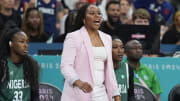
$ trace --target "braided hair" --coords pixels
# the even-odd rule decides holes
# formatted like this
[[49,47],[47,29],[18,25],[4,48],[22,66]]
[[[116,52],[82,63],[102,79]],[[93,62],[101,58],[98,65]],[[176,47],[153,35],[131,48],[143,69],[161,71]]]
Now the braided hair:
[[[18,33],[23,31],[22,30],[18,28],[14,22],[11,21],[7,22],[3,31],[3,32],[0,37],[0,48],[1,46],[0,53],[0,89],[2,84],[5,81],[9,81],[9,77],[8,64],[7,58],[11,56],[10,51],[10,49],[9,42],[13,40],[14,36]],[[39,67],[37,61],[35,61],[31,56],[25,55],[27,56],[22,56],[23,60],[22,62],[23,66],[23,68],[24,80],[29,83],[31,90],[31,101],[38,101],[39,99],[39,94],[38,90],[39,86]],[[1,95],[1,91],[0,93]]]

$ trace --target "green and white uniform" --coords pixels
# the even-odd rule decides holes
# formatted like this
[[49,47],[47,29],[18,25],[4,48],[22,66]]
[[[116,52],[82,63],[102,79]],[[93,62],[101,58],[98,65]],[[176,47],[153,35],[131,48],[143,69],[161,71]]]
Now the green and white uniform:
[[129,76],[128,67],[127,63],[121,62],[119,62],[119,65],[117,69],[115,69],[115,73],[118,85],[118,88],[120,92],[121,96],[121,101],[128,101],[128,92],[129,84],[128,86],[129,82]]
[[18,65],[20,66],[16,66],[8,57],[7,61],[8,60],[9,81],[4,81],[1,86],[0,93],[1,91],[0,100],[1,101],[30,101],[30,87],[28,83],[24,80],[23,65],[23,64]]
[[[154,71],[144,65],[145,64],[140,63],[140,66],[138,70],[137,71],[134,66],[133,69],[134,67],[134,72],[144,81],[149,88],[150,89],[151,89],[154,94],[161,94],[162,92],[162,90],[160,84]],[[140,84],[141,84],[139,80],[134,76],[134,82]]]

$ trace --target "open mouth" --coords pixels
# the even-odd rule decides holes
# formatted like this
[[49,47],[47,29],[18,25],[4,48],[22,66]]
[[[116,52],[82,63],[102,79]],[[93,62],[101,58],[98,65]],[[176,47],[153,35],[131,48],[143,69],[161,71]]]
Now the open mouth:
[[118,57],[121,58],[125,55],[122,54],[118,54]]
[[98,19],[97,19],[94,21],[95,25],[100,25],[101,21]]
[[27,53],[28,53],[28,50],[25,50],[22,52]]

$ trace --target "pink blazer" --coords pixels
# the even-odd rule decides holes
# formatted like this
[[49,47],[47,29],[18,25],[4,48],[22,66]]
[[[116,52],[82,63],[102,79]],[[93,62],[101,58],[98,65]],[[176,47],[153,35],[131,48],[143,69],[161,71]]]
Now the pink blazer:
[[[92,101],[92,94],[90,93],[85,93],[78,88],[73,86],[74,81],[79,79],[87,82],[93,87],[93,69],[92,71],[94,58],[93,54],[91,41],[87,31],[85,27],[82,27],[81,29],[71,33],[67,34],[67,36],[65,40],[64,45],[61,61],[61,71],[65,79],[64,89],[63,90],[62,94],[61,101]],[[100,31],[99,30],[99,34],[102,41],[106,50],[108,57],[107,55],[107,59],[105,63],[105,67],[104,71],[105,81],[104,83],[106,88],[109,99],[109,101],[112,101],[112,97],[119,94],[117,86],[116,78],[114,72],[112,58],[112,40],[110,36]]]

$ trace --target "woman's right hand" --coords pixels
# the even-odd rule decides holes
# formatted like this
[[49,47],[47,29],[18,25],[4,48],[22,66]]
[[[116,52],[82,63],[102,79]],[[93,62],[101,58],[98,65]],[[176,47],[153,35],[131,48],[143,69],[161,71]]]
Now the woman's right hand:
[[80,80],[76,80],[74,83],[74,86],[78,87],[80,89],[85,93],[88,93],[92,91],[93,90],[90,84],[86,82],[84,82]]

